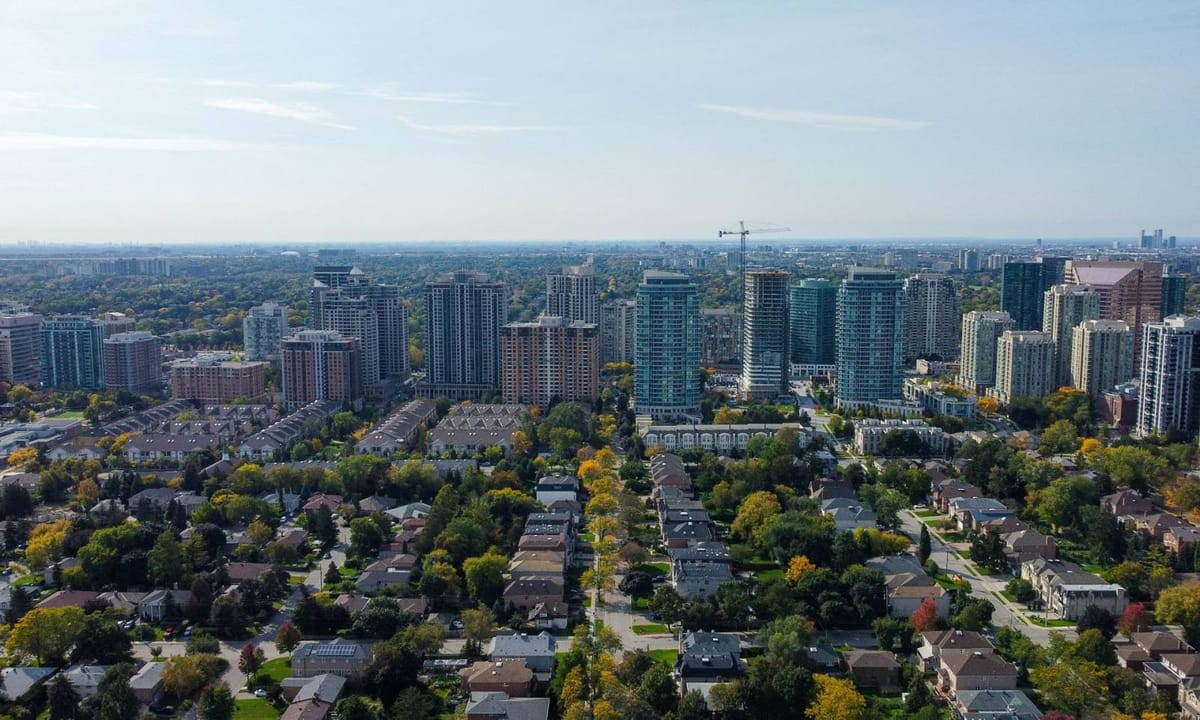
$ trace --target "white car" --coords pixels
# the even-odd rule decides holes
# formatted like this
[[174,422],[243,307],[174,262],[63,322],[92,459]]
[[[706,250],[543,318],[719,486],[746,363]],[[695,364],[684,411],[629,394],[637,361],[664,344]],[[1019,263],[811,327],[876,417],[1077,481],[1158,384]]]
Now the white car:
[[264,698],[267,696],[267,692],[264,688],[259,688],[254,691],[254,696],[257,698]]

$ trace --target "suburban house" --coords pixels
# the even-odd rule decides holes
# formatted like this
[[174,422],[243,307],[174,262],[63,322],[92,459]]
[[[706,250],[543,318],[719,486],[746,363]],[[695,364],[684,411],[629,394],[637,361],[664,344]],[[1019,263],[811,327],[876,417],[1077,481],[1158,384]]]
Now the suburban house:
[[572,475],[553,475],[541,478],[537,481],[535,496],[539,503],[548,507],[557,500],[576,500],[578,495],[579,483],[578,479]]
[[1150,499],[1131,489],[1125,489],[1115,493],[1103,496],[1100,501],[1100,506],[1103,511],[1118,517],[1129,515],[1147,515],[1153,513],[1153,504]]
[[1013,510],[1008,508],[1000,501],[990,498],[958,498],[949,502],[949,512],[954,518],[960,530],[969,530],[978,531],[986,522],[1017,514]]
[[733,579],[731,561],[728,548],[724,543],[713,541],[696,541],[682,547],[668,548],[668,553],[671,559],[671,581],[678,593],[685,598],[714,594],[718,586]]
[[159,589],[147,593],[138,604],[137,609],[139,617],[150,623],[160,623],[180,617],[183,609],[191,598],[191,590],[171,590]]
[[1176,554],[1176,556],[1183,556],[1193,552],[1197,542],[1200,538],[1200,528],[1190,524],[1184,526],[1168,528],[1163,534],[1162,543],[1165,549]]
[[384,512],[396,506],[397,502],[392,498],[384,496],[374,495],[359,500],[359,509],[365,513]]
[[390,569],[383,570],[367,570],[361,573],[355,581],[355,586],[358,591],[372,594],[377,593],[388,587],[400,587],[409,585],[412,573],[408,570]]
[[962,720],[1041,720],[1042,714],[1034,703],[1023,691],[1017,690],[963,690],[956,694],[953,707],[953,716]]
[[63,674],[80,699],[85,699],[98,694],[101,680],[110,666],[92,665],[74,665],[64,670]]
[[511,581],[506,587],[502,596],[506,606],[510,605],[519,610],[528,611],[540,604],[546,605],[562,602],[564,594],[564,584],[558,580],[539,577],[519,577]]
[[1036,559],[1052,559],[1057,557],[1057,546],[1055,538],[1044,534],[1032,529],[1024,529],[1002,535],[1006,554],[1012,567],[1019,572],[1020,567],[1026,562]]
[[827,510],[823,510],[822,514],[832,519],[836,530],[840,532],[849,532],[861,528],[865,529],[876,528],[878,520],[876,513],[859,503],[840,506],[834,506]]
[[932,600],[936,605],[939,618],[949,618],[951,599],[950,594],[923,571],[919,573],[902,573],[885,576],[885,588],[890,616],[899,619],[907,619],[917,610],[926,599]]
[[502,692],[473,692],[466,708],[466,720],[548,720],[550,708],[550,698],[513,698]]
[[994,653],[994,647],[987,639],[977,632],[957,630],[945,630],[943,631],[929,631],[921,633],[923,643],[918,649],[918,655],[921,659],[924,669],[928,672],[936,672],[940,664],[942,651],[979,651],[987,653]]
[[412,519],[422,518],[428,515],[432,508],[428,504],[421,502],[414,502],[391,508],[384,512],[397,521],[401,522]]
[[326,673],[339,675],[349,680],[357,680],[371,658],[372,643],[351,641],[344,638],[337,638],[327,642],[302,642],[291,654],[292,676],[307,678]]
[[3,697],[10,702],[20,702],[24,696],[45,682],[58,671],[54,668],[21,666],[4,668],[0,672],[0,689],[3,693]]
[[934,485],[932,489],[932,498],[935,509],[943,513],[948,512],[950,504],[953,500],[961,498],[981,498],[985,496],[982,490],[972,484],[950,479]]
[[567,629],[570,615],[568,603],[561,601],[539,603],[529,610],[527,620],[532,627],[538,630]]
[[992,652],[981,650],[961,650],[945,651],[941,653],[940,666],[938,672],[939,685],[952,696],[963,690],[1016,690],[1018,672],[1016,667]]
[[1078,620],[1090,605],[1094,605],[1117,616],[1128,607],[1128,599],[1125,589],[1120,585],[1109,583],[1099,576],[1084,570],[1077,564],[1057,559],[1038,559],[1025,562],[1021,567],[1021,577],[1031,583],[1048,611],[1065,619]]
[[332,511],[336,512],[339,506],[343,505],[343,496],[321,493],[316,493],[309,497],[301,509],[306,512],[311,511],[315,511],[321,507],[325,507]]
[[900,687],[900,666],[891,652],[870,650],[856,650],[845,654],[844,659],[848,672],[857,687],[886,694],[899,691]]
[[546,631],[533,635],[524,633],[494,636],[489,643],[487,651],[490,660],[523,660],[525,664],[533,673],[537,682],[548,682],[553,674],[555,665],[556,639]]
[[1200,678],[1200,655],[1190,654],[1163,654],[1160,660],[1147,662],[1143,666],[1142,672],[1146,679],[1148,686],[1158,691],[1167,691],[1174,695],[1177,691],[1178,686],[1188,679]]
[[731,680],[743,674],[745,669],[741,659],[740,645],[737,635],[707,631],[690,631],[684,633],[680,642],[679,655],[675,665],[675,671],[682,682],[686,692],[688,684]]
[[146,662],[129,680],[129,685],[137,698],[143,705],[154,706],[158,704],[164,695],[162,679],[164,663],[156,662]]
[[527,697],[531,695],[534,673],[529,669],[524,660],[519,659],[481,660],[461,670],[459,674],[463,690],[469,693],[487,692],[492,693],[505,693],[510,697]]

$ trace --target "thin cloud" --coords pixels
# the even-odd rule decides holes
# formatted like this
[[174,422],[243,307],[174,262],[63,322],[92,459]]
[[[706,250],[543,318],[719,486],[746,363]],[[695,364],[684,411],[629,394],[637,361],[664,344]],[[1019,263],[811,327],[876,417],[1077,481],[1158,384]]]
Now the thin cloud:
[[355,127],[335,122],[332,114],[320,107],[301,103],[278,103],[258,98],[222,98],[205,100],[203,104],[208,107],[237,111],[321,125],[344,130],[355,130]]
[[554,126],[532,125],[505,125],[483,124],[426,124],[417,122],[405,116],[397,116],[398,120],[411,129],[439,134],[463,136],[508,133],[552,131],[562,129]]
[[447,104],[502,105],[509,105],[507,103],[482,99],[474,96],[470,93],[454,92],[408,93],[398,92],[385,88],[368,88],[355,94],[386,101],[414,103]]
[[342,85],[338,83],[315,81],[294,81],[273,85],[278,89],[317,93],[322,92],[328,92],[341,89]]
[[226,150],[269,147],[262,145],[254,145],[201,137],[125,137],[79,136],[39,134],[0,134],[0,152],[17,151],[60,150],[125,150],[183,152]]
[[711,104],[699,104],[699,108],[712,111],[726,113],[748,118],[778,122],[787,122],[825,129],[848,130],[914,130],[930,126],[929,122],[874,116],[825,113],[797,110],[785,110]]
[[36,93],[6,90],[0,90],[0,109],[14,109],[24,111],[38,112],[52,110],[88,111],[100,109],[97,105],[88,102],[66,101]]
[[196,82],[196,84],[203,87],[218,88],[250,88],[257,87],[255,83],[247,81],[219,79],[204,79]]

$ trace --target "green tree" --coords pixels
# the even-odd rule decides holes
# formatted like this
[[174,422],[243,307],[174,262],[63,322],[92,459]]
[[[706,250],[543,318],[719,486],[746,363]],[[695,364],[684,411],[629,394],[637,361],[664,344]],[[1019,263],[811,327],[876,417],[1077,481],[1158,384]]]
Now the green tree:
[[922,565],[928,560],[932,553],[931,538],[927,525],[922,524],[919,540],[918,549],[918,557]]
[[158,537],[153,546],[147,554],[147,567],[149,580],[155,587],[172,587],[177,583],[183,580],[188,570],[186,554],[172,531],[163,531]]
[[350,553],[357,557],[364,557],[374,554],[384,542],[385,538],[377,523],[370,518],[362,517],[351,520],[350,525]]
[[132,644],[128,633],[115,621],[98,614],[92,614],[85,617],[75,645],[71,652],[71,662],[88,662],[99,665],[115,665],[132,661]]
[[133,673],[132,665],[125,663],[113,666],[106,670],[99,684],[98,695],[89,700],[98,701],[98,712],[94,714],[98,720],[127,720],[135,715],[140,704],[129,684],[129,680]]
[[1155,606],[1155,614],[1158,621],[1167,624],[1176,623],[1183,626],[1187,642],[1195,647],[1200,641],[1200,583],[1188,583],[1168,588],[1162,591]]
[[1015,578],[1007,582],[1005,587],[1006,591],[1014,597],[1019,602],[1024,603],[1028,603],[1036,597],[1036,590],[1030,582],[1021,578]]
[[499,598],[504,588],[504,574],[508,568],[508,558],[495,550],[490,550],[483,555],[469,558],[464,562],[463,566],[468,592],[480,602],[490,606]]
[[670,627],[672,625],[682,619],[684,603],[677,591],[673,587],[664,586],[657,589],[650,598],[648,604],[649,609],[659,615],[660,619]]
[[1053,423],[1043,431],[1038,448],[1039,454],[1046,456],[1076,452],[1080,446],[1080,442],[1075,424],[1069,420],[1063,419]]
[[200,717],[204,720],[232,720],[236,707],[233,696],[228,685],[222,683],[208,688],[201,696],[199,705]]
[[338,720],[382,720],[381,709],[377,703],[361,695],[352,695],[339,700],[335,709]]
[[47,698],[49,709],[49,720],[76,720],[78,708],[80,703],[80,698],[68,680],[65,674],[59,673],[47,686]]
[[1105,703],[1108,691],[1108,686],[1105,670],[1091,662],[1080,662],[1061,662],[1032,669],[1029,673],[1031,681],[1049,708],[1081,717],[1088,711],[1100,707]]

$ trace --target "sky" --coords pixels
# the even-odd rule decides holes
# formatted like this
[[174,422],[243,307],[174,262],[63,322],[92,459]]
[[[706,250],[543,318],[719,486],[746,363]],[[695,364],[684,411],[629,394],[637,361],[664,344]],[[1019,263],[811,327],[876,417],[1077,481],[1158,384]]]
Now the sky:
[[741,219],[753,226],[787,226],[791,237],[1134,237],[1143,227],[1196,236],[1200,189],[1200,3],[1188,2],[722,2],[656,0],[591,2],[403,2],[38,0],[0,4],[0,246],[15,243],[408,243],[712,238]]

